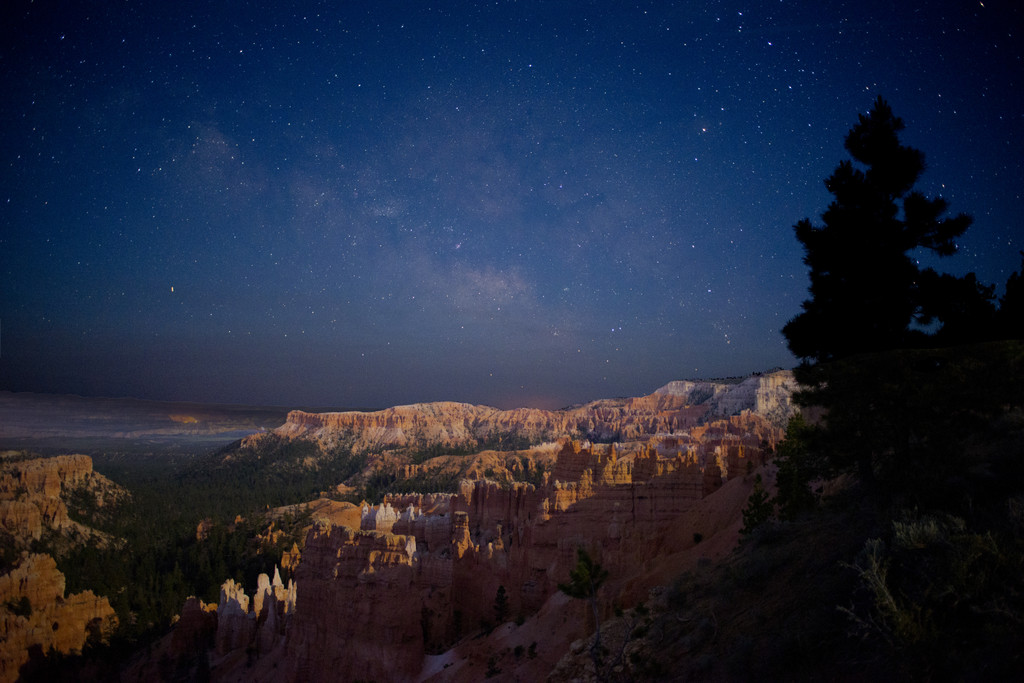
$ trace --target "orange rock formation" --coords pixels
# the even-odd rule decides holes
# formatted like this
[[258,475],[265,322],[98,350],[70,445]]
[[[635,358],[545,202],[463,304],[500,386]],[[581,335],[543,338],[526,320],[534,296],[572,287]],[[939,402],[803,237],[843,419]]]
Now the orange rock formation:
[[[387,448],[433,445],[460,446],[512,434],[538,442],[573,435],[578,437],[601,440],[634,441],[656,435],[677,433],[714,419],[753,413],[774,426],[782,426],[792,411],[790,396],[795,386],[791,371],[754,376],[737,383],[707,382],[673,382],[647,396],[636,398],[599,400],[580,407],[556,411],[533,409],[500,410],[490,407],[451,402],[443,402],[398,406],[375,412],[312,413],[291,410],[285,424],[272,432],[278,436],[314,439],[325,445],[347,443],[356,451]],[[266,436],[258,433],[246,438],[242,443],[251,444]]]
[[[499,585],[506,588],[509,618],[539,613],[557,593],[558,582],[566,580],[578,547],[584,547],[616,577],[615,598],[621,606],[640,600],[656,581],[666,579],[663,560],[723,531],[739,514],[712,514],[704,503],[731,479],[742,478],[763,459],[762,442],[780,439],[780,429],[754,415],[716,422],[697,433],[649,440],[643,444],[599,445],[563,439],[548,484],[540,488],[520,482],[504,488],[495,481],[463,481],[457,494],[407,494],[387,496],[379,506],[364,505],[358,529],[321,522],[310,531],[294,576],[296,597],[284,639],[285,680],[407,680],[417,677],[428,653],[440,652],[494,618],[494,601]],[[252,647],[256,634],[259,609],[251,609],[233,582],[227,582],[218,611],[217,652],[227,663],[230,652]],[[262,649],[277,646],[268,639]]]
[[101,475],[93,471],[92,459],[85,455],[65,455],[43,458],[18,459],[6,458],[0,465],[0,532],[5,532],[14,548],[28,548],[32,542],[40,539],[45,532],[51,531],[80,542],[87,541],[105,543],[111,540],[104,534],[74,521],[69,517],[66,499],[73,490],[85,488],[99,509],[116,501],[127,495],[125,491]]
[[28,661],[33,650],[43,654],[52,650],[62,653],[78,653],[89,639],[104,642],[117,626],[117,618],[106,597],[96,597],[91,591],[65,596],[65,580],[51,556],[25,553],[16,567],[0,577],[0,681],[14,681],[18,679],[20,667]]

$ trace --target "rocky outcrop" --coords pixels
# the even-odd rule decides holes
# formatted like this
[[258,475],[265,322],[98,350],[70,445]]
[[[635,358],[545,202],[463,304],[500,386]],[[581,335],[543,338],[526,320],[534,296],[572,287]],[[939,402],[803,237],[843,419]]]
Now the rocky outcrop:
[[217,626],[217,605],[208,605],[193,595],[186,600],[179,618],[172,633],[171,642],[172,648],[178,658],[202,650],[215,633]]
[[105,642],[117,626],[117,618],[106,597],[97,597],[90,591],[65,596],[65,580],[50,555],[24,553],[18,565],[0,577],[0,681],[13,681],[18,679],[21,666],[30,660],[30,652],[35,651],[41,655],[53,651],[67,654],[80,652],[87,641]]
[[6,463],[0,475],[0,490],[9,491],[18,488],[50,497],[59,496],[62,490],[69,489],[86,481],[93,474],[91,457],[83,455],[63,455],[46,458],[38,458]]
[[[422,597],[417,579],[415,538],[378,531],[358,531],[344,527],[319,525],[310,532],[296,578],[300,588],[296,605],[296,617],[287,644],[290,680],[336,680],[355,679],[388,681],[409,680],[419,671],[424,653],[423,611],[431,596]],[[450,590],[450,586],[437,586],[442,590]]]
[[707,406],[709,418],[726,417],[748,412],[766,419],[776,426],[784,425],[793,412],[791,397],[798,387],[791,371],[778,371],[770,373],[751,376],[737,383],[724,383],[709,381],[674,381],[657,390],[654,395],[681,397],[687,404]]
[[[310,413],[303,411],[290,411],[285,424],[272,432],[280,437],[313,439],[325,446],[344,444],[357,451],[438,445],[457,447],[479,444],[511,435],[537,442],[571,436],[600,440],[633,441],[653,436],[684,431],[711,420],[746,414],[757,416],[776,426],[782,426],[793,410],[790,396],[796,385],[790,371],[781,371],[752,377],[740,382],[672,382],[647,396],[637,398],[600,400],[579,407],[556,411],[533,409],[500,410],[490,407],[451,402],[440,402],[398,406],[375,412]],[[243,444],[254,444],[266,435],[256,434],[244,439]]]
[[222,586],[216,614],[215,652],[221,656],[239,652],[261,656],[283,646],[285,637],[296,607],[297,597],[297,584],[291,579],[286,587],[281,579],[279,571],[276,567],[273,580],[266,574],[259,574],[256,590],[251,601],[241,585],[229,578]]
[[109,543],[112,539],[107,535],[76,522],[70,518],[67,501],[75,493],[88,500],[93,509],[102,510],[124,499],[129,494],[112,482],[94,471],[91,458],[85,455],[64,455],[44,458],[7,457],[0,466],[0,531],[5,532],[14,548],[26,548],[49,532],[76,543],[81,542]]
[[222,586],[218,603],[217,616],[216,650],[218,654],[225,654],[234,650],[244,650],[253,639],[256,627],[256,615],[250,612],[249,598],[245,592],[243,586],[239,585],[232,579],[228,579]]
[[[360,528],[362,530],[390,532],[399,519],[399,515],[389,503],[385,503],[372,509],[368,506],[363,504]],[[407,514],[412,515],[411,510]]]

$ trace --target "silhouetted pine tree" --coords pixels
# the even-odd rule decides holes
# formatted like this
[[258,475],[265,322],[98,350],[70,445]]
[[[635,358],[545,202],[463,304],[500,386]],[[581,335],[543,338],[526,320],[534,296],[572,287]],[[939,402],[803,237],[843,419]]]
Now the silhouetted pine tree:
[[1022,262],[1020,271],[1012,273],[1007,282],[1004,295],[1000,300],[1000,305],[998,313],[998,322],[999,332],[1002,337],[1009,339],[1024,339],[1024,252],[1020,252]]
[[[795,373],[803,388],[796,400],[828,410],[820,463],[812,464],[823,472],[837,473],[857,469],[865,483],[880,475],[896,487],[897,477],[919,481],[921,468],[932,470],[935,476],[951,475],[959,462],[950,430],[956,425],[964,431],[971,416],[962,403],[944,404],[934,385],[954,387],[940,369],[958,361],[954,356],[937,350],[1006,336],[1006,314],[993,306],[994,288],[980,284],[974,274],[958,277],[920,268],[916,257],[922,249],[944,257],[956,252],[956,240],[973,222],[965,213],[947,219],[947,202],[941,198],[928,198],[912,189],[925,167],[923,153],[899,142],[904,125],[882,98],[878,98],[870,112],[861,116],[844,141],[853,160],[842,161],[825,183],[833,198],[818,227],[805,218],[795,226],[796,235],[805,248],[804,262],[810,269],[810,298],[803,303],[803,311],[782,328],[791,351],[803,361]],[[1007,352],[980,353],[975,372],[993,372]],[[1010,310],[1020,287],[1012,277],[1003,301]],[[913,349],[934,348],[936,353],[906,352]]]
[[834,198],[817,227],[806,218],[795,225],[796,236],[805,247],[805,263],[810,269],[810,298],[803,303],[803,311],[782,328],[791,351],[805,361],[824,362],[860,353],[908,347],[923,333],[912,330],[912,323],[944,322],[952,314],[941,306],[943,298],[929,290],[934,286],[971,290],[965,299],[972,304],[991,297],[991,290],[977,289],[976,281],[952,283],[941,276],[924,276],[911,252],[922,247],[942,257],[956,253],[955,239],[964,233],[973,220],[966,213],[944,219],[948,204],[943,198],[930,199],[912,189],[926,165],[921,151],[901,144],[898,136],[905,126],[880,96],[869,113],[862,116],[846,137],[845,148],[865,169],[858,168],[849,160],[842,162],[824,184]]

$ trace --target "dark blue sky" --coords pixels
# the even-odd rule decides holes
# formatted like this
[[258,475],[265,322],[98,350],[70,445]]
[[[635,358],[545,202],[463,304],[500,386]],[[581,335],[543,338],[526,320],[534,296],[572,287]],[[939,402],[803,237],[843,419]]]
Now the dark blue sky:
[[735,375],[795,364],[779,331],[806,296],[807,274],[791,226],[803,217],[817,218],[830,200],[822,182],[842,158],[844,134],[881,94],[906,123],[905,141],[925,151],[929,167],[919,188],[976,217],[957,254],[940,265],[1000,286],[1020,264],[1024,207],[1024,13],[1017,2],[787,2],[348,2],[300,3],[6,2],[0,10],[0,326],[0,389],[277,405],[373,407],[445,399],[497,405],[554,407],[601,397],[644,394],[675,378]]

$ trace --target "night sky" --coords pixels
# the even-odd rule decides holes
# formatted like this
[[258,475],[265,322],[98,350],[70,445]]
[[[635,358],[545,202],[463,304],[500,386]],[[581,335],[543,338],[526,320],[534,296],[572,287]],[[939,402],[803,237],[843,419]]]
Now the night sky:
[[792,224],[821,214],[830,199],[822,183],[845,154],[843,136],[881,94],[907,124],[904,141],[925,151],[928,167],[919,188],[976,217],[954,256],[936,265],[957,275],[972,271],[1001,291],[1024,245],[1024,13],[1018,0],[786,2],[59,2],[7,0],[0,19],[0,389],[289,406],[375,408],[434,399],[551,408],[604,397],[646,394],[673,379],[731,376],[795,365],[779,329],[798,312],[809,280]]

